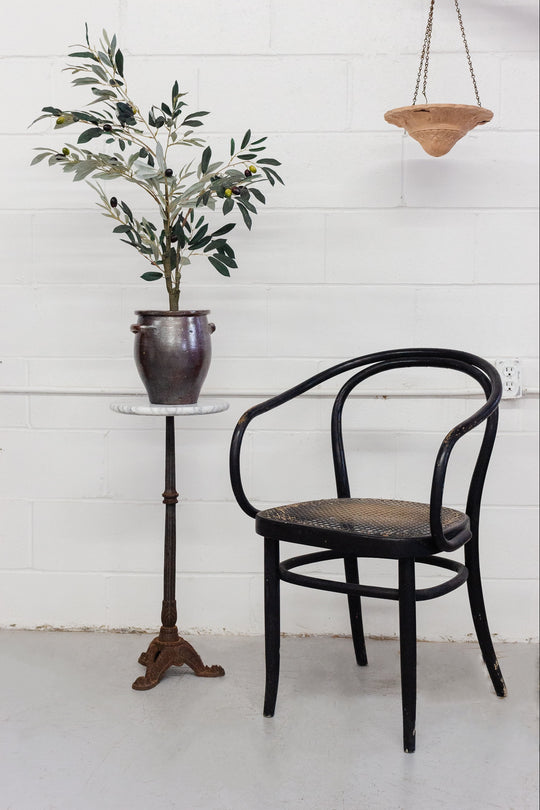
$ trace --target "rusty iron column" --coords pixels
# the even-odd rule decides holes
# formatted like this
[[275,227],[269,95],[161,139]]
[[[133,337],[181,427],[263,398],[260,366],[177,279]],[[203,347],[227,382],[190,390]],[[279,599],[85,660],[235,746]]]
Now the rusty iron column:
[[174,416],[166,416],[165,477],[165,490],[162,495],[166,510],[165,521],[163,595],[161,618],[162,625],[158,637],[152,640],[147,650],[140,655],[139,663],[146,667],[146,673],[135,680],[131,687],[136,690],[147,690],[156,686],[169,666],[187,664],[198,677],[218,677],[224,675],[224,669],[219,665],[205,666],[197,653],[189,643],[179,636],[177,626],[177,612],[175,592],[176,572],[176,506],[178,502],[178,493],[176,489],[175,433]]
[[163,495],[166,513],[165,518],[163,599],[161,617],[162,627],[160,633],[161,641],[175,640],[177,636],[176,624],[177,618],[177,611],[175,593],[176,567],[176,505],[178,501],[178,494],[176,488],[174,416],[166,416],[165,484]]

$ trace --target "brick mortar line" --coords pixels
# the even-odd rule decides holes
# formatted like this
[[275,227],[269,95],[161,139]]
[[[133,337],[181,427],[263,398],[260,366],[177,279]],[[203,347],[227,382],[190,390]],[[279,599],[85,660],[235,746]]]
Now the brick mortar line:
[[[266,59],[295,58],[323,59],[350,58],[359,60],[386,57],[393,61],[400,58],[418,59],[418,51],[372,51],[359,53],[354,51],[336,52],[301,52],[281,51],[271,50],[264,52],[258,51],[242,53],[230,52],[184,52],[180,54],[163,52],[130,52],[126,47],[124,51],[126,58],[132,59],[164,58],[188,61],[194,58],[221,59],[251,59],[255,58]],[[475,56],[509,57],[517,60],[523,56],[530,56],[537,57],[537,50],[480,50],[474,49]],[[4,54],[0,55],[0,62],[15,59],[39,60],[52,59],[66,60],[68,56],[67,51],[63,53],[28,54],[22,53]],[[463,50],[458,49],[430,50],[431,55],[438,56],[452,56],[463,57]]]
[[[136,506],[142,503],[146,506],[151,505],[155,506],[157,511],[163,509],[163,504],[157,495],[155,500],[143,501],[139,499],[130,499],[100,496],[93,498],[56,498],[50,497],[24,498],[12,497],[0,498],[0,502],[21,503],[32,505],[51,504],[85,504]],[[205,507],[215,505],[229,505],[237,511],[238,507],[233,497],[227,500],[213,499],[205,500],[183,498],[180,492],[179,509],[184,504],[199,504]],[[482,503],[482,510],[531,510],[539,508],[537,504],[494,504]],[[275,500],[257,499],[258,503],[264,505],[275,505]],[[446,506],[456,509],[463,509],[463,503],[451,502]]]
[[[369,288],[426,288],[431,289],[491,287],[517,288],[528,287],[535,288],[539,285],[537,281],[508,282],[504,281],[499,282],[471,280],[470,282],[402,282],[371,282],[367,281],[363,283],[353,281],[347,282],[338,282],[326,280],[322,280],[318,283],[292,281],[288,282],[250,281],[236,281],[234,287],[246,289],[270,288],[270,291],[276,289],[296,287],[313,289],[314,285],[325,290],[329,288],[343,288],[356,287],[360,289]],[[109,292],[113,287],[119,290],[140,288],[140,282],[70,282],[54,281],[33,281],[16,283],[0,284],[0,288],[24,289],[26,292],[29,288],[37,290],[63,287],[69,289],[100,288]],[[190,285],[203,289],[219,289],[218,285],[211,282]]]
[[[139,390],[126,390],[117,392],[113,390],[99,389],[56,388],[22,387],[0,387],[0,394],[27,397],[58,397],[71,396],[91,398],[96,397],[122,398],[127,397],[146,397],[145,393]],[[353,392],[350,396],[354,399],[467,399],[481,399],[482,395],[476,391],[468,390],[438,390],[418,389],[409,391],[389,390],[367,390],[363,392]],[[266,391],[252,391],[244,389],[234,391],[220,391],[205,395],[207,396],[234,399],[267,399],[274,396],[276,392]],[[330,390],[323,390],[313,393],[308,392],[303,395],[304,399],[328,399],[336,397],[338,391]],[[504,398],[503,402],[514,401],[531,397],[538,397],[540,389],[536,387],[525,387],[521,396]]]
[[[328,360],[337,363],[344,358],[340,355],[328,355],[315,357],[304,355],[289,355],[273,356],[230,354],[225,355],[216,355],[220,360],[225,359],[236,359],[253,360],[258,362],[262,360],[282,360],[288,362],[300,361],[316,363],[325,362]],[[102,361],[105,359],[126,361],[128,359],[133,359],[131,353],[119,356],[103,355],[82,355],[66,356],[65,354],[41,356],[39,355],[2,355],[5,359],[12,360],[17,360],[24,363],[34,360],[74,360],[78,361],[83,360],[93,360]],[[523,360],[538,362],[539,354],[521,354],[520,357]],[[145,394],[140,389],[139,394]],[[0,364],[3,362],[0,356]],[[202,396],[206,396],[203,392]]]
[[[452,282],[448,281],[438,282],[405,282],[401,281],[393,282],[352,282],[322,281],[316,284],[312,281],[271,282],[262,280],[256,281],[237,282],[234,286],[250,289],[256,287],[272,289],[284,287],[289,289],[293,287],[318,287],[326,291],[330,288],[354,287],[363,288],[369,287],[416,288],[428,288],[443,289],[447,288],[496,287],[538,287],[538,281],[527,281],[519,282],[511,281],[487,282],[469,281]],[[38,281],[0,284],[0,288],[26,289],[47,289],[51,287],[79,288],[102,288],[110,292],[110,287],[116,287],[120,290],[125,289],[140,288],[140,282],[83,282],[47,281]],[[221,289],[221,285],[209,282],[190,284],[191,287],[202,288]]]
[[[163,573],[160,569],[143,571],[77,570],[36,569],[26,568],[15,568],[13,569],[0,569],[0,574],[26,574],[71,576],[75,575],[110,578],[111,579],[129,576],[135,579],[142,577],[149,577],[163,578]],[[264,576],[264,571],[243,572],[233,571],[216,572],[200,571],[186,572],[176,571],[176,579],[205,578],[211,579],[224,578],[247,578]],[[538,583],[538,579],[533,577],[490,577],[483,575],[482,579],[483,583],[490,582],[521,582]],[[418,574],[416,578],[429,580],[445,576],[444,574],[438,575]],[[318,569],[316,570],[331,577],[342,577],[342,575],[334,572]],[[364,559],[378,559],[376,558],[360,558]]]
[[[0,428],[0,433],[21,433],[25,431],[33,434],[38,433],[67,433],[98,434],[107,440],[113,431],[118,434],[125,434],[129,432],[162,433],[162,426],[144,428],[140,427],[125,428],[106,426],[98,428],[70,427],[40,427],[31,425]],[[360,428],[350,428],[345,431],[346,435],[359,434],[378,434],[404,436],[441,436],[445,431],[444,427],[440,430],[435,429],[427,430],[415,429],[385,428],[371,428],[365,429]],[[306,428],[266,428],[256,430],[257,435],[273,434],[277,433],[305,435],[328,435],[329,431],[327,427]],[[230,426],[223,425],[214,427],[182,427],[178,422],[175,426],[176,432],[190,432],[197,431],[230,433]],[[538,430],[499,430],[497,436],[499,440],[503,437],[522,437],[535,438],[538,434]],[[383,398],[388,395],[376,394],[372,396]],[[162,415],[154,417],[140,417],[163,419]],[[327,398],[334,398],[336,394],[330,393]],[[254,395],[253,399],[261,398]]]
[[[493,213],[538,213],[538,205],[523,206],[525,205],[511,206],[507,205],[493,206],[430,206],[398,203],[378,206],[363,206],[355,208],[344,207],[312,206],[301,206],[289,207],[267,206],[266,211],[281,214],[288,214],[307,215],[315,213],[340,215],[371,212],[376,213],[396,211],[435,212],[460,212],[464,214],[481,214],[489,215]],[[0,207],[0,213],[16,213],[49,215],[56,214],[97,214],[96,207],[64,208],[53,207],[47,208],[34,208]],[[150,212],[148,208],[143,208],[142,213]],[[109,230],[103,232],[109,234]]]
[[[290,129],[266,130],[267,136],[282,136],[286,137],[295,136],[315,135],[319,136],[336,135],[378,135],[383,134],[395,138],[404,136],[403,132],[396,131],[381,127],[380,129],[357,129],[353,128],[333,129],[308,129],[304,130]],[[0,136],[5,137],[28,137],[26,138],[52,137],[59,142],[65,142],[65,138],[61,139],[53,130],[29,132],[25,129],[18,131],[0,131]],[[538,134],[538,128],[516,129],[505,129],[494,125],[488,130],[482,131],[482,136],[505,134],[511,135],[520,134]],[[206,138],[229,138],[229,134],[223,130],[213,130],[205,133]]]

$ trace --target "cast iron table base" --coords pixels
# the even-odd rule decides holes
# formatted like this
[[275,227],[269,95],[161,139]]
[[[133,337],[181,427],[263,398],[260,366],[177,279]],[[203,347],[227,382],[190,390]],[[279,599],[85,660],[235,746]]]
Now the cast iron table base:
[[[156,686],[167,669],[172,666],[188,665],[198,677],[219,677],[225,674],[223,667],[218,665],[206,666],[194,648],[184,639],[178,635],[177,627],[169,628],[162,627],[159,636],[152,640],[146,652],[141,653],[138,662],[146,667],[146,674],[137,678],[132,685],[133,689],[142,691],[150,689]],[[168,636],[172,637],[167,640]]]
[[219,677],[226,673],[220,665],[206,666],[192,646],[179,635],[176,625],[177,613],[175,594],[176,566],[176,505],[178,501],[178,493],[176,489],[176,476],[174,414],[215,413],[228,407],[227,403],[219,402],[205,406],[201,405],[185,406],[135,406],[113,405],[113,409],[123,413],[154,414],[166,415],[165,491],[163,493],[163,502],[166,508],[164,554],[164,580],[161,619],[162,624],[159,635],[152,640],[147,650],[141,654],[138,660],[146,669],[145,675],[138,677],[132,685],[132,689],[144,691],[155,687],[169,667],[187,664],[198,677]]

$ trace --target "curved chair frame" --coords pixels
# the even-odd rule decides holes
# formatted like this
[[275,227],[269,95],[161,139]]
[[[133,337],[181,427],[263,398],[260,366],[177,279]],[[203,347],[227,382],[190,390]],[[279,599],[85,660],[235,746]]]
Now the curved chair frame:
[[[504,698],[506,689],[493,647],[486,615],[481,583],[478,546],[479,513],[484,482],[497,430],[498,408],[502,393],[501,377],[493,366],[481,358],[463,351],[429,348],[410,348],[372,353],[340,363],[313,376],[292,388],[246,411],[240,419],[233,434],[230,453],[230,473],[233,490],[240,507],[255,520],[257,533],[265,535],[265,607],[266,683],[264,716],[273,716],[276,703],[279,672],[279,580],[306,587],[347,594],[353,641],[357,664],[367,665],[360,596],[366,596],[399,601],[404,750],[411,752],[415,749],[416,679],[416,602],[438,597],[455,589],[467,581],[470,605],[480,648],[497,695]],[[330,531],[324,541],[325,550],[295,557],[279,562],[279,540],[322,546],[321,540],[302,535],[301,528],[294,524],[283,524],[274,532],[246,496],[241,478],[240,457],[244,433],[253,419],[305,393],[321,383],[341,374],[361,368],[344,383],[335,398],[331,421],[332,451],[338,498],[351,498],[342,431],[342,411],[349,394],[364,380],[387,370],[419,366],[448,368],[470,375],[481,387],[485,396],[485,403],[446,435],[439,448],[433,471],[429,509],[430,544],[422,554],[414,556],[401,539],[385,541],[383,549],[378,538],[362,537],[359,543],[351,542],[351,535]],[[484,435],[470,482],[465,511],[470,526],[445,534],[441,518],[446,473],[452,450],[460,438],[485,421]],[[399,566],[399,585],[397,589],[359,584],[358,557],[384,557],[397,559]],[[345,583],[291,572],[294,568],[332,559],[344,559]],[[437,566],[455,572],[454,576],[441,584],[421,589],[415,589],[415,562]],[[432,555],[455,550],[465,544],[465,564]]]

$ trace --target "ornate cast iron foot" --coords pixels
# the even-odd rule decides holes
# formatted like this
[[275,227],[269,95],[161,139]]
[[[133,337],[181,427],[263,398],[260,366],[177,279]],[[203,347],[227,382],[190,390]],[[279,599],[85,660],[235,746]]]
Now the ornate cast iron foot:
[[160,635],[151,642],[147,651],[142,653],[139,658],[139,663],[146,667],[146,673],[135,680],[131,687],[136,690],[147,690],[155,687],[169,667],[174,666],[188,665],[198,677],[219,677],[225,674],[224,670],[220,665],[205,666],[200,657],[191,645],[177,634],[176,628],[162,628]]

